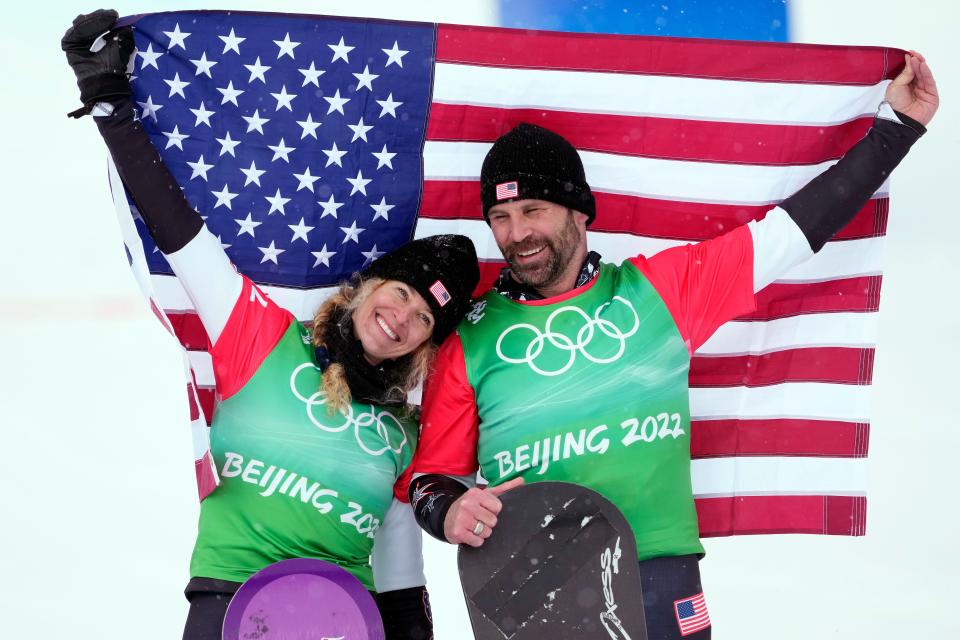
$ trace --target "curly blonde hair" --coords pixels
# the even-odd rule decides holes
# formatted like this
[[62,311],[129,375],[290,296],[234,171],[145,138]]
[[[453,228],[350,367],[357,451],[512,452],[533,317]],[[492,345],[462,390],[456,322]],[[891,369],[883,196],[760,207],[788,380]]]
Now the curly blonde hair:
[[[311,342],[315,347],[325,346],[324,337],[328,323],[342,311],[352,314],[374,291],[387,281],[381,278],[371,278],[363,280],[345,281],[336,292],[321,304],[314,316],[311,329]],[[407,356],[408,364],[401,383],[389,388],[383,401],[387,403],[404,404],[407,412],[411,413],[416,409],[407,403],[408,393],[422,383],[429,373],[437,347],[428,339]],[[327,412],[332,414],[336,411],[345,411],[353,398],[341,363],[331,363],[323,373],[321,379],[321,389],[327,399]]]

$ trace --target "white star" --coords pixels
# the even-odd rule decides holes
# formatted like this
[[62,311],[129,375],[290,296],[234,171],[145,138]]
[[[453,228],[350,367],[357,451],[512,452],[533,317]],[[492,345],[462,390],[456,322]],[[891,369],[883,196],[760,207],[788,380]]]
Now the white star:
[[326,72],[325,71],[316,69],[313,61],[312,60],[308,69],[298,69],[299,72],[304,75],[302,86],[305,86],[309,83],[319,87],[318,77]]
[[292,243],[299,238],[303,240],[309,244],[307,234],[316,227],[305,225],[305,221],[302,217],[297,225],[287,225],[293,232],[293,236],[291,242]]
[[381,49],[389,57],[385,67],[393,63],[395,63],[402,68],[402,59],[409,51],[399,49],[397,40],[395,42],[392,49]]
[[381,152],[372,152],[372,154],[378,161],[377,169],[387,165],[392,171],[392,158],[396,156],[397,152],[389,153],[386,146],[385,143]]
[[146,51],[137,51],[137,53],[142,59],[141,71],[145,69],[146,67],[151,66],[159,70],[157,63],[157,59],[163,55],[163,52],[154,52],[152,48],[152,43],[149,43]]
[[224,55],[227,51],[232,50],[239,54],[239,44],[246,40],[246,38],[236,36],[233,27],[229,35],[230,36],[218,36],[225,44],[223,51]]
[[174,78],[170,80],[164,79],[164,82],[169,85],[170,89],[168,97],[172,97],[174,94],[178,94],[185,99],[185,95],[183,89],[192,83],[181,81],[179,78],[179,73],[175,73]]
[[223,250],[225,251],[231,247],[232,245],[223,242],[221,236],[217,234],[217,239],[220,243]]
[[265,84],[265,72],[272,68],[271,67],[262,65],[258,56],[254,65],[244,65],[245,67],[251,74],[248,83],[252,83],[256,79],[258,79]]
[[295,59],[294,53],[294,49],[302,43],[296,42],[290,40],[288,31],[282,41],[273,41],[279,48],[279,52],[277,58],[278,59],[285,55],[289,55],[290,59]]
[[169,149],[171,146],[175,146],[181,150],[183,150],[182,141],[191,136],[179,133],[178,126],[175,126],[172,132],[161,131],[161,133],[167,137],[167,143],[165,149]]
[[353,186],[350,195],[354,195],[358,191],[364,195],[367,196],[365,189],[366,185],[373,181],[370,179],[364,179],[362,175],[362,171],[359,169],[356,178],[347,178],[347,181]]
[[163,32],[169,39],[168,50],[173,48],[175,46],[179,46],[183,49],[186,50],[185,39],[192,34],[190,33],[180,31],[178,22],[175,26],[174,31],[170,32],[165,31]]
[[221,105],[231,101],[235,106],[239,106],[237,102],[237,97],[245,92],[242,90],[234,89],[233,85],[231,80],[226,88],[216,88],[223,96],[221,103]]
[[345,244],[351,240],[359,244],[359,234],[366,230],[363,228],[357,228],[356,221],[352,222],[350,227],[339,227],[346,234],[342,244]]
[[196,66],[195,77],[203,74],[212,79],[211,68],[219,62],[215,61],[211,61],[206,58],[205,52],[204,51],[199,59],[189,61]]
[[310,252],[317,259],[312,267],[314,268],[322,264],[328,267],[330,266],[329,259],[338,252],[327,251],[327,246],[325,243],[319,252]]
[[378,249],[375,243],[370,251],[361,251],[361,254],[365,256],[365,260],[363,266],[364,267],[377,259],[382,256],[385,252],[376,250]]
[[209,179],[206,174],[208,170],[214,166],[213,164],[206,164],[203,155],[201,154],[196,162],[186,162],[193,170],[191,177],[191,180],[201,176],[205,182]]
[[210,127],[211,127],[210,118],[215,112],[207,110],[206,111],[204,103],[202,100],[198,109],[189,109],[196,117],[195,127],[203,123]]
[[298,192],[305,188],[309,190],[313,193],[314,192],[313,183],[321,178],[318,176],[312,176],[308,166],[303,174],[293,174],[295,178],[299,181],[299,184],[296,191]]
[[312,121],[312,115],[308,113],[307,119],[303,121],[297,121],[297,124],[303,129],[301,139],[305,139],[308,135],[317,140],[316,129],[322,124],[319,122]]
[[381,106],[381,112],[379,117],[381,118],[388,113],[396,119],[396,108],[403,104],[403,102],[394,101],[391,92],[387,99],[383,101],[379,100],[375,101]]
[[152,103],[152,96],[148,95],[147,102],[137,102],[143,110],[139,118],[144,119],[151,116],[156,123],[157,121],[156,113],[164,106]]
[[237,237],[245,233],[255,238],[255,228],[263,223],[261,222],[252,221],[252,213],[249,212],[245,220],[235,219],[235,222],[239,223],[240,228],[237,233]]
[[245,187],[252,183],[256,184],[259,188],[261,185],[259,179],[265,172],[265,170],[258,170],[255,164],[255,161],[251,161],[251,166],[247,169],[240,168],[240,171],[247,177],[243,186]]
[[339,90],[337,90],[334,97],[323,97],[330,105],[328,109],[327,114],[337,111],[344,115],[343,106],[351,99],[347,98],[341,98]]
[[288,110],[292,112],[292,108],[291,104],[292,99],[296,98],[297,94],[287,94],[284,84],[281,89],[281,93],[270,93],[277,101],[276,111],[279,111],[283,107],[287,108]]
[[214,209],[222,205],[228,209],[232,209],[231,202],[238,194],[229,192],[229,191],[225,182],[223,189],[219,192],[214,191],[210,192],[217,197],[217,201],[214,206]]
[[340,167],[343,167],[341,159],[347,152],[346,150],[342,151],[338,149],[335,140],[330,149],[323,150],[321,151],[329,157],[325,165],[325,168],[330,166],[331,164],[335,164]]
[[227,132],[224,138],[215,138],[221,145],[221,150],[219,155],[222,156],[226,154],[236,157],[234,150],[236,146],[240,144],[239,140],[234,141],[230,137],[229,131]]
[[355,141],[359,138],[366,142],[368,141],[366,135],[369,130],[374,127],[371,125],[365,125],[362,116],[356,125],[347,125],[354,133],[351,142]]
[[246,131],[248,134],[252,131],[257,131],[262,135],[264,134],[263,125],[270,121],[270,119],[263,118],[259,116],[259,110],[257,109],[252,116],[241,116],[248,123],[248,127]]
[[366,87],[368,89],[372,91],[372,81],[380,76],[378,75],[369,73],[369,68],[366,64],[363,73],[352,73],[357,78],[358,82],[356,89],[358,91],[362,88]]
[[321,219],[329,215],[336,219],[338,217],[337,210],[345,204],[343,203],[334,202],[334,196],[332,192],[327,202],[319,201],[317,202],[322,206],[323,210],[321,215]]
[[385,220],[389,221],[388,215],[390,210],[396,206],[394,205],[387,204],[383,196],[379,204],[369,205],[374,211],[373,221],[381,217]]
[[283,215],[285,215],[284,205],[290,201],[290,198],[284,198],[280,193],[279,187],[274,196],[266,196],[264,197],[271,205],[268,215],[270,215],[276,211]]
[[349,63],[348,54],[356,47],[345,45],[344,38],[342,37],[337,45],[329,44],[327,45],[334,53],[331,63],[335,61],[339,58]]
[[277,256],[286,250],[276,248],[274,240],[273,242],[272,240],[269,247],[257,247],[264,254],[261,260],[261,264],[268,261],[272,261],[274,264],[278,264],[277,260]]
[[289,163],[289,159],[288,155],[296,148],[286,146],[283,138],[281,138],[279,144],[275,146],[267,145],[270,150],[274,151],[274,155],[271,161],[275,161],[279,158],[283,158],[283,160]]

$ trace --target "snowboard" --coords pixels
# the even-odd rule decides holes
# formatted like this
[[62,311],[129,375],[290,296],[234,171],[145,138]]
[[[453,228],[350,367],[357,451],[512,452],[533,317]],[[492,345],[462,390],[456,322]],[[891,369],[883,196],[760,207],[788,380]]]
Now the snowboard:
[[479,640],[588,639],[647,640],[642,591],[634,535],[622,513],[601,494],[581,486],[563,482],[537,482],[514,489],[500,496],[503,506],[493,533],[479,549],[461,544],[457,553],[460,577],[475,638]]
[[378,610],[371,595],[356,578],[336,565],[317,559],[296,558],[271,564],[246,580],[231,600],[224,619],[222,640],[335,640],[348,638],[352,640],[384,640],[385,634]]

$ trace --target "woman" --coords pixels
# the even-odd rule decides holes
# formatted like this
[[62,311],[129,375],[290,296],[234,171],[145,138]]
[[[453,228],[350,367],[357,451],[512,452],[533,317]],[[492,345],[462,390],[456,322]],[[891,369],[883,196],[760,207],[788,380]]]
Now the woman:
[[223,484],[203,501],[186,594],[190,604],[184,639],[219,638],[227,604],[241,582],[273,562],[296,557],[321,558],[342,566],[375,593],[389,638],[427,638],[433,635],[422,571],[419,531],[408,506],[393,498],[394,485],[410,463],[417,436],[417,422],[405,403],[407,393],[424,379],[435,349],[462,317],[479,276],[473,244],[463,236],[436,236],[412,242],[378,259],[320,306],[309,330],[234,270],[220,244],[189,205],[134,116],[125,71],[133,46],[130,28],[112,31],[102,47],[92,44],[115,24],[117,12],[101,11],[77,19],[62,41],[86,106],[74,115],[92,112],[123,179],[156,242],[191,298],[210,339],[218,401],[211,428],[211,450]]

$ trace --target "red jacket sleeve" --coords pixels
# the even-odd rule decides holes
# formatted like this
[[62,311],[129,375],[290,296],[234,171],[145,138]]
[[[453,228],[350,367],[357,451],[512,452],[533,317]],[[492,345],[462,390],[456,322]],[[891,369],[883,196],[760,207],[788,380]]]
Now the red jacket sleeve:
[[[468,382],[462,345],[458,335],[454,333],[443,343],[435,359],[433,370],[425,385],[422,405],[420,437],[411,468],[413,473],[437,473],[460,476],[474,473],[478,467],[477,461],[478,419],[474,390]],[[407,501],[406,492],[412,475],[405,472],[406,481],[397,485],[395,495],[402,500]]]
[[278,342],[293,320],[292,314],[280,307],[266,296],[254,283],[244,276],[241,292],[222,332],[210,351],[212,359],[217,391],[223,400],[239,391],[251,378]]
[[705,342],[725,322],[754,310],[756,302],[753,287],[753,249],[752,236],[748,227],[743,225],[721,236],[695,244],[690,244],[665,250],[648,259],[639,256],[630,260],[648,279],[660,295],[672,315],[691,354]]

